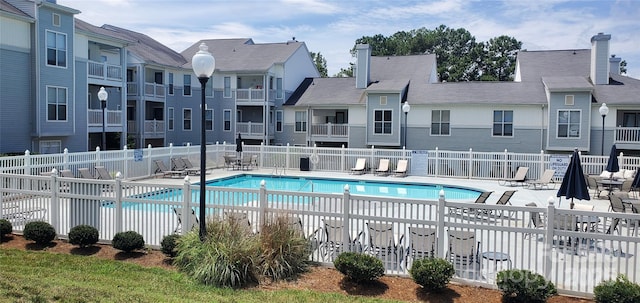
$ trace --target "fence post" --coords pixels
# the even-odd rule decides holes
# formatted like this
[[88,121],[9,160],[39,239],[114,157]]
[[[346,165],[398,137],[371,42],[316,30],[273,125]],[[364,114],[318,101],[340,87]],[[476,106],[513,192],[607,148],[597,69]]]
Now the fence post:
[[468,171],[468,179],[471,179],[473,176],[473,152],[471,147],[469,150]]
[[439,173],[439,169],[440,165],[439,160],[439,150],[437,146],[435,149],[435,172],[434,177],[438,177]]
[[151,144],[149,144],[147,148],[148,149],[147,156],[147,160],[148,176],[152,176],[154,174],[154,170],[152,166],[152,149],[153,151]]
[[191,211],[192,210],[191,203],[192,193],[190,179],[188,175],[184,177],[183,190],[183,197],[182,206],[180,212],[180,216],[181,222],[178,222],[178,224],[181,224],[181,234],[186,235],[190,230],[189,228],[193,225],[191,221],[192,220]]
[[267,195],[266,182],[265,180],[261,180],[260,184],[259,199],[259,219],[260,225],[257,226],[262,226],[267,223],[266,222],[266,215],[268,203],[267,200]]
[[343,239],[342,247],[348,247],[350,252],[353,248],[348,245],[351,241],[350,237],[350,233],[351,227],[350,229],[349,214],[350,188],[348,184],[344,185],[343,198],[342,221],[344,226],[343,231],[342,239]]
[[[373,144],[371,147],[371,154],[370,156],[371,158],[369,170],[372,171],[376,168],[375,153],[375,147]],[[365,172],[367,169],[365,165],[365,167]]]
[[51,174],[51,181],[50,179],[51,185],[50,187],[51,191],[51,199],[50,204],[51,216],[50,223],[55,229],[59,234],[61,230],[59,222],[59,200],[58,195],[59,191],[58,170],[54,168]]
[[[286,154],[285,161],[283,169],[286,167],[289,167],[290,159],[290,154],[291,152],[290,145],[291,144],[287,143],[286,150]],[[276,163],[276,168],[278,164],[279,166],[279,163]]]
[[24,174],[28,175],[32,175],[31,164],[30,150],[25,150],[24,161]]
[[[123,148],[122,152],[123,156],[122,158],[124,163],[122,167],[123,167],[123,178],[128,178],[128,168],[129,164],[128,157],[128,149],[127,145],[124,145]],[[134,157],[133,156],[135,162],[135,155]]]
[[65,148],[63,151],[63,169],[69,169],[68,164],[69,161],[68,156],[68,148]]
[[508,174],[508,166],[507,168],[508,160],[508,153],[507,149],[504,150],[503,159],[503,166],[502,179],[506,179],[509,177]]
[[544,248],[544,259],[543,274],[546,280],[551,281],[551,277],[553,262],[552,253],[553,239],[554,233],[553,233],[555,213],[555,205],[554,207],[555,198],[552,196],[548,197],[547,215],[545,227]]
[[446,250],[444,246],[445,240],[444,242],[445,236],[445,193],[442,188],[439,192],[439,196],[437,210],[438,213],[437,220],[438,223],[436,229],[437,227],[437,256],[444,259],[445,257]]
[[[97,146],[95,152],[95,165],[100,165],[104,166],[104,164],[100,162],[102,158],[100,153],[101,151],[100,146]],[[93,170],[92,173],[95,173]]]
[[345,171],[346,156],[345,155],[345,146],[346,145],[342,144],[341,152],[340,165],[340,171],[343,172]]
[[115,209],[116,233],[123,231],[123,209],[122,196],[123,198],[122,191],[123,191],[122,182],[123,177],[122,173],[118,171],[116,174],[114,190],[115,192],[115,202],[114,200]]
[[541,150],[540,153],[540,160],[539,176],[541,177],[546,169],[545,160],[544,150]]

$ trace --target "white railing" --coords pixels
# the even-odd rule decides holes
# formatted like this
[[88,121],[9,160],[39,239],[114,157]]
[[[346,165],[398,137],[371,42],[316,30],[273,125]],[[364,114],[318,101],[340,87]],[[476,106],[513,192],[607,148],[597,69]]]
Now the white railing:
[[240,122],[236,123],[236,131],[244,135],[263,135],[264,133],[264,123],[243,122]]
[[264,89],[258,89],[251,88],[247,89],[237,89],[236,92],[236,101],[241,101],[258,102],[262,101],[263,103],[265,100],[264,93]]
[[127,95],[130,96],[135,96],[139,95],[138,88],[138,83],[132,82],[127,82]]
[[165,88],[163,84],[149,83],[146,82],[144,88],[145,86],[145,96],[152,97],[160,98],[164,99],[165,97]]
[[[121,126],[122,118],[122,114],[123,114],[121,110],[113,110],[105,109],[105,113],[107,117],[106,126],[111,127],[117,127]],[[102,116],[103,114],[101,109],[88,109],[88,126],[98,127],[102,126],[103,117]]]
[[[408,269],[415,258],[411,249],[410,227],[433,228],[438,236],[433,246],[434,255],[451,261],[449,235],[454,231],[472,232],[478,247],[478,258],[466,266],[453,261],[457,278],[461,282],[495,284],[495,262],[482,257],[494,253],[504,254],[508,260],[501,268],[511,267],[540,273],[556,285],[562,293],[587,296],[592,294],[594,285],[623,273],[633,282],[640,282],[640,241],[636,228],[640,216],[636,214],[559,209],[552,203],[544,207],[532,207],[478,204],[447,198],[447,191],[442,191],[438,200],[427,200],[354,195],[346,185],[343,193],[329,194],[309,192],[293,192],[270,190],[268,183],[254,189],[238,189],[207,186],[206,216],[221,216],[229,212],[243,212],[247,214],[253,229],[257,231],[267,219],[277,215],[298,218],[313,250],[310,257],[314,262],[330,263],[337,254],[334,244],[327,241],[323,223],[329,219],[343,222],[344,237],[360,235],[354,244],[343,243],[344,250],[360,251],[374,255],[382,260],[388,274],[408,275]],[[176,232],[187,233],[196,219],[191,213],[199,214],[199,200],[191,192],[199,190],[199,185],[191,185],[188,179],[182,185],[152,184],[124,181],[119,176],[114,180],[99,180],[26,175],[0,174],[0,203],[25,211],[22,216],[12,209],[0,208],[0,215],[13,222],[14,231],[21,232],[26,222],[33,220],[44,220],[52,224],[61,237],[66,237],[71,228],[79,224],[90,224],[99,229],[101,241],[110,241],[117,232],[132,230],[141,234],[149,245],[158,248],[163,237]],[[395,243],[394,247],[379,251],[370,242],[371,235],[366,227],[372,224],[390,224],[393,232],[383,236],[385,243]],[[538,224],[531,224],[533,215],[542,219]],[[619,220],[617,228],[613,230],[615,219]],[[181,222],[179,223],[176,211],[180,212]]]
[[144,127],[145,127],[144,131],[146,136],[159,136],[164,137],[165,129],[165,122],[162,120],[145,120]]
[[92,61],[88,61],[88,73],[89,77],[110,80],[122,80],[122,66]]
[[618,143],[631,143],[640,144],[640,127],[616,127],[615,132],[615,142]]
[[349,134],[349,128],[348,124],[336,124],[329,123],[325,124],[311,124],[311,135],[319,137],[326,137],[330,138],[331,137],[348,138]]

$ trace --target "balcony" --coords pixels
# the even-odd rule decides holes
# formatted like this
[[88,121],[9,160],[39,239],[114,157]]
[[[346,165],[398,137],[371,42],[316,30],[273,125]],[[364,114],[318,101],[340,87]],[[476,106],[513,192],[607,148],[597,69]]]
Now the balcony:
[[144,95],[148,97],[152,97],[162,99],[166,98],[165,97],[165,88],[163,84],[151,83],[145,83],[145,88]]
[[164,138],[165,122],[166,121],[160,120],[145,120],[144,127],[144,133],[145,137],[150,138]]
[[640,150],[640,127],[616,127],[615,132],[615,137],[614,142],[619,149],[636,149]]
[[338,141],[342,141],[349,138],[349,128],[348,124],[338,124],[328,123],[326,124],[315,124],[311,125],[311,136],[313,140]]
[[122,81],[122,67],[118,65],[109,64],[100,62],[92,61],[88,61],[88,76],[92,78],[98,79],[118,81]]
[[[122,128],[122,122],[123,112],[120,110],[112,110],[106,109],[105,112],[107,119],[105,125],[107,127],[117,127]],[[102,120],[103,122],[102,113],[102,109],[88,109],[88,127],[102,127]]]
[[248,88],[250,89],[237,89],[236,92],[236,101],[241,102],[246,102],[250,103],[253,102],[258,104],[262,104],[265,100],[265,91],[266,90],[262,89]]

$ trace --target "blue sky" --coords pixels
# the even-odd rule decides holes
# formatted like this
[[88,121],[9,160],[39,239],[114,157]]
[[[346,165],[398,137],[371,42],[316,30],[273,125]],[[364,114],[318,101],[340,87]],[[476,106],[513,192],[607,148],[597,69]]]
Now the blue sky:
[[452,28],[465,28],[480,42],[502,35],[509,35],[523,42],[523,49],[532,50],[578,49],[590,48],[590,38],[600,32],[611,34],[610,52],[628,62],[628,76],[640,78],[640,0],[588,0],[574,1],[552,0],[512,0],[498,1],[448,0],[419,1],[387,0],[273,0],[269,1],[253,0],[246,1],[210,0],[57,0],[59,4],[77,9],[83,12],[76,17],[95,25],[110,24],[143,33],[179,52],[201,39],[230,38],[252,38],[256,43],[288,41],[293,37],[306,43],[310,51],[319,52],[327,59],[329,75],[333,75],[354,61],[349,52],[357,38],[379,34],[388,36],[400,31],[407,31],[424,27],[431,30],[442,24]]

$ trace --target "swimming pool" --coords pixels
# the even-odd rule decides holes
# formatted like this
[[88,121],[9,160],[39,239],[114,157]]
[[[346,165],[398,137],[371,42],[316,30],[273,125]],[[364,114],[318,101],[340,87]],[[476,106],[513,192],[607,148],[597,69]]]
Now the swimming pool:
[[439,191],[444,189],[447,199],[460,200],[474,200],[479,196],[482,191],[475,189],[445,185],[402,182],[393,182],[371,181],[326,178],[308,177],[273,176],[269,175],[254,175],[244,174],[215,180],[208,181],[206,186],[213,186],[234,188],[253,189],[260,188],[260,184],[264,179],[267,190],[274,190],[325,193],[343,193],[345,185],[349,185],[350,193],[354,195],[362,195],[434,200],[439,198]]

